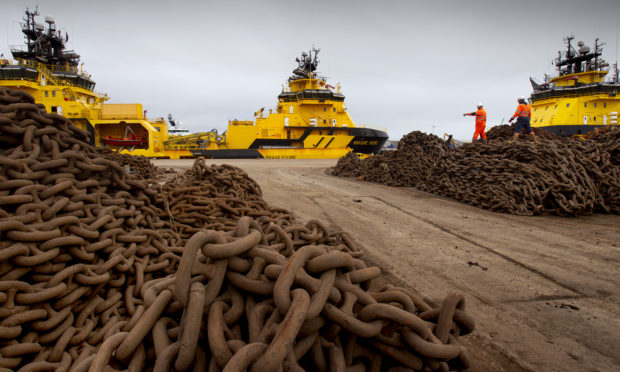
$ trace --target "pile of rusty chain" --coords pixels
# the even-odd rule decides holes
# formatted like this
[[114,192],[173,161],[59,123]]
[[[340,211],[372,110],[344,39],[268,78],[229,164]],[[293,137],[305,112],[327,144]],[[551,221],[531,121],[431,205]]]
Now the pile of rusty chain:
[[218,165],[206,166],[204,158],[199,158],[195,162],[191,170],[177,176],[171,181],[163,185],[162,192],[155,197],[156,204],[160,209],[160,219],[170,228],[178,232],[183,239],[188,239],[193,234],[203,229],[212,229],[222,231],[229,231],[234,229],[238,219],[245,216],[253,217],[263,228],[267,228],[272,221],[278,225],[290,225],[293,218],[289,211],[268,205],[262,198],[262,192],[259,185],[241,169],[228,165]]
[[397,151],[388,152],[377,156],[372,156],[363,160],[355,159],[355,155],[351,154],[340,159],[337,164],[332,170],[332,174],[342,176],[354,176],[361,180],[377,182],[391,186],[420,186],[424,184],[434,168],[439,158],[449,150],[447,144],[439,138],[433,135],[429,135],[418,131],[414,131],[404,136],[399,143]]
[[568,216],[588,214],[595,212],[618,212],[617,194],[620,189],[620,172],[606,160],[601,146],[595,143],[552,141],[539,143],[525,142],[511,143],[505,141],[482,145],[466,145],[443,156],[422,190],[453,198],[486,209],[521,215],[532,215],[546,213]]
[[357,155],[352,152],[349,152],[344,156],[338,159],[336,166],[332,170],[332,174],[335,175],[345,177],[360,177],[361,165],[362,161]]
[[[513,137],[515,130],[516,124],[504,124],[491,127],[486,133],[487,138],[489,141],[494,140],[509,140]],[[540,128],[532,127],[532,129],[537,137],[540,139],[554,140],[558,141],[562,140],[562,137],[557,136],[550,132]],[[520,141],[532,141],[533,139],[531,135],[522,130],[518,139]]]
[[597,128],[592,132],[585,136],[585,140],[593,141],[601,145],[605,152],[609,153],[610,157],[609,159],[612,165],[616,166],[620,166],[620,128],[616,127],[611,127],[609,126],[604,128]]
[[95,150],[106,158],[120,165],[132,174],[136,174],[145,179],[155,179],[163,173],[164,171],[151,163],[149,159],[143,156],[137,156],[128,154],[124,154],[105,148],[98,148]]
[[[441,305],[434,308],[407,289],[381,285],[379,268],[365,266],[359,245],[347,233],[330,231],[322,222],[313,220],[302,226],[280,210],[265,208],[262,214],[251,217],[244,204],[220,218],[225,224],[191,234],[173,231],[186,209],[160,211],[159,203],[176,206],[175,197],[183,204],[196,202],[186,194],[168,195],[169,190],[128,175],[121,166],[103,157],[83,141],[88,136],[61,116],[47,113],[26,94],[0,88],[0,338],[0,370],[103,371],[107,370],[152,371],[191,370],[257,371],[349,369],[379,371],[402,365],[415,370],[462,369],[470,365],[466,350],[459,344],[459,337],[473,331],[474,321],[464,310],[464,297],[456,291],[448,295]],[[199,159],[188,176],[172,181],[194,186],[199,196],[232,197],[242,200],[260,198],[259,186],[233,167],[208,167]],[[182,222],[196,229],[208,225],[201,219]],[[201,188],[199,183],[218,186]]]
[[[544,213],[571,216],[600,212],[620,214],[620,169],[618,165],[618,155],[620,151],[619,130],[613,130],[593,137],[589,141],[543,140],[539,143],[524,141],[513,143],[496,139],[488,144],[477,143],[465,145],[450,151],[442,151],[430,140],[419,140],[418,144],[409,140],[395,152],[372,157],[362,160],[357,174],[359,178],[395,186],[413,186],[425,191],[448,197],[494,211],[522,215],[535,215]],[[337,166],[333,173],[338,174]],[[417,132],[415,138],[421,138]],[[434,136],[425,135],[434,140]]]

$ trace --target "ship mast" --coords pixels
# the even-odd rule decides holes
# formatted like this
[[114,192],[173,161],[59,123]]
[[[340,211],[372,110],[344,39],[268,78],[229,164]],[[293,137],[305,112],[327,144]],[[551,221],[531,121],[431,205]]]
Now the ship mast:
[[576,45],[580,48],[577,51],[571,44],[572,40],[575,40],[573,35],[563,38],[567,45],[566,53],[558,52],[558,57],[555,61],[556,68],[558,72],[558,76],[591,71],[602,71],[602,69],[610,65],[602,59],[598,59],[602,54],[602,47],[605,43],[600,43],[598,37],[595,41],[594,49],[591,53],[589,47],[585,45],[583,41],[579,41]]
[[56,24],[54,18],[50,16],[45,16],[45,21],[48,25],[46,30],[44,25],[36,22],[35,17],[39,15],[38,6],[33,12],[27,8],[25,12],[24,23],[22,23],[22,31],[24,35],[27,48],[25,50],[17,47],[12,47],[11,50],[14,58],[32,61],[42,62],[46,64],[58,66],[71,66],[77,68],[80,56],[74,52],[65,50],[65,45],[68,40],[68,33],[62,35],[60,31],[56,29]]

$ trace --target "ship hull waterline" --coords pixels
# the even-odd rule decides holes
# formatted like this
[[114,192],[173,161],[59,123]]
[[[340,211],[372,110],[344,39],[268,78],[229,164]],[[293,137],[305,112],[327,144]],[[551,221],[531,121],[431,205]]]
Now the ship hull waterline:
[[[199,149],[191,150],[192,156],[219,159],[261,158],[272,159],[337,159],[352,151],[356,153],[367,154],[377,153],[388,139],[387,133],[378,129],[356,127],[358,128],[349,128],[349,135],[353,137],[347,147],[339,148],[330,148],[328,140],[324,147],[318,146],[311,148],[299,148],[287,147],[288,143],[283,142],[281,147],[275,146],[272,147],[266,146],[268,140],[270,145],[276,145],[274,140],[257,139],[247,149]],[[318,140],[319,144],[323,141]]]

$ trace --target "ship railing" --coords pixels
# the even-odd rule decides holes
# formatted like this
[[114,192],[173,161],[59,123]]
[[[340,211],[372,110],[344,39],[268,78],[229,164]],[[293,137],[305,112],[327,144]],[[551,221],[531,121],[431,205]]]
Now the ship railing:
[[604,94],[613,95],[617,95],[620,89],[616,86],[611,85],[597,84],[596,86],[576,87],[572,87],[559,89],[555,89],[534,93],[532,95],[532,100],[535,101],[552,98],[577,97],[585,95]]
[[37,61],[36,66],[36,67],[47,79],[50,82],[54,85],[61,85],[61,80],[56,77],[53,74],[43,63],[38,63]]
[[90,75],[87,72],[79,69],[75,66],[64,66],[52,65],[20,58],[17,58],[15,64],[23,65],[28,66],[34,68],[39,68],[39,66],[45,69],[51,73],[67,73],[76,74],[89,79]]

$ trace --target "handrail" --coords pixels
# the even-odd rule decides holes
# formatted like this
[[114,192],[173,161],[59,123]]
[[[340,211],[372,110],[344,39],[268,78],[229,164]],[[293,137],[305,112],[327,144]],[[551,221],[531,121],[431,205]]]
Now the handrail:
[[54,85],[60,85],[60,81],[53,75],[51,71],[47,69],[45,65],[42,63],[37,62],[36,68],[46,77],[48,81],[52,83]]
[[62,66],[46,64],[41,62],[33,61],[21,58],[16,58],[17,63],[20,64],[26,65],[30,67],[35,68],[40,64],[44,66],[48,70],[54,73],[61,72],[67,72],[77,74],[84,77],[90,76],[84,71],[80,72],[76,66]]

